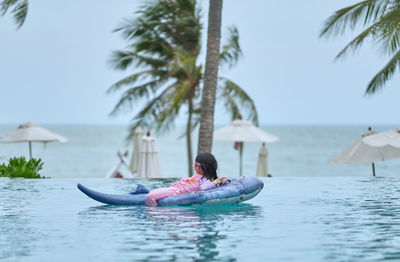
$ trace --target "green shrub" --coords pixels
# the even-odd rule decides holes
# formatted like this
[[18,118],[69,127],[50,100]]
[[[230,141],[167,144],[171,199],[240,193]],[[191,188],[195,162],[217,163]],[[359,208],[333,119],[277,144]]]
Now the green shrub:
[[38,172],[42,169],[43,165],[43,162],[39,159],[35,159],[33,158],[28,161],[26,161],[25,157],[16,157],[9,159],[9,162],[7,166],[4,162],[0,167],[0,177],[13,177],[36,178],[42,178]]

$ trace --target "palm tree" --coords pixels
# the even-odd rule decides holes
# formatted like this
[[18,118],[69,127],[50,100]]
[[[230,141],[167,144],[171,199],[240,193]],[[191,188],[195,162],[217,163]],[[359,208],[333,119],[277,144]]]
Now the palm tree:
[[[163,0],[147,2],[138,12],[139,16],[135,19],[127,20],[116,29],[128,42],[128,46],[123,51],[115,51],[112,56],[111,62],[115,69],[124,70],[133,69],[130,74],[110,87],[109,92],[123,91],[120,99],[111,114],[115,114],[127,107],[132,109],[141,99],[145,104],[134,116],[130,134],[139,125],[150,127],[154,127],[159,131],[168,129],[182,112],[182,108],[186,108],[187,119],[185,132],[187,145],[189,175],[192,175],[192,147],[191,135],[193,128],[197,126],[199,122],[201,85],[203,77],[203,66],[197,62],[200,52],[202,26],[200,22],[200,13],[195,0]],[[233,117],[242,114],[243,109],[247,110],[249,116],[253,121],[258,122],[257,113],[252,100],[242,89],[231,81],[226,79],[221,81],[220,94]],[[235,28],[231,28],[229,42],[225,45],[221,57],[221,63],[232,65],[237,62],[241,52],[238,40],[238,33]],[[135,106],[136,111],[139,106]]]
[[11,13],[13,14],[15,22],[18,28],[22,26],[26,18],[28,10],[28,1],[26,0],[3,0],[0,4],[0,15],[3,16],[7,13],[7,11],[11,9]]
[[210,0],[209,9],[208,28],[207,49],[205,70],[204,77],[204,85],[201,105],[201,116],[199,132],[198,152],[211,152],[212,146],[212,141],[214,122],[214,114],[218,74],[220,45],[221,26],[222,6],[222,0]]
[[365,94],[371,95],[380,90],[395,72],[396,68],[400,68],[400,0],[365,0],[337,11],[327,19],[320,34],[321,37],[337,36],[343,34],[348,29],[353,30],[362,27],[362,32],[358,35],[339,52],[336,58],[344,57],[350,51],[355,51],[361,47],[365,40],[372,40],[375,44],[380,45],[381,49],[391,56],[392,56],[388,63],[376,74],[368,84]]

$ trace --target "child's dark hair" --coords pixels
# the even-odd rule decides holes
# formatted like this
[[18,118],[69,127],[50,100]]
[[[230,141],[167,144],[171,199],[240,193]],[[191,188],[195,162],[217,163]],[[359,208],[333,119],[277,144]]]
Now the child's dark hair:
[[195,161],[199,164],[203,171],[206,178],[212,181],[218,178],[217,175],[217,161],[213,155],[209,153],[199,153],[196,158]]

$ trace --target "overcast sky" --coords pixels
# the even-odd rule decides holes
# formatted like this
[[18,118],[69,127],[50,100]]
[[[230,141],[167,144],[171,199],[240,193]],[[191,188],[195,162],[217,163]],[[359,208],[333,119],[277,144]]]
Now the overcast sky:
[[[399,77],[393,78],[381,92],[371,97],[364,97],[365,86],[374,75],[388,61],[388,57],[368,45],[355,55],[348,56],[343,60],[334,62],[334,57],[355,34],[350,34],[341,38],[326,40],[318,37],[323,21],[336,10],[356,2],[343,0],[311,0],[305,1],[225,0],[223,10],[223,28],[235,24],[239,29],[244,56],[238,65],[230,71],[222,71],[221,75],[227,76],[242,86],[255,101],[261,124],[400,124],[398,109],[400,96]],[[122,19],[132,16],[143,1],[123,0],[114,1],[96,0],[74,1],[30,0],[28,17],[22,28],[17,30],[10,15],[0,18],[0,88],[1,92],[0,115],[0,124],[19,123],[32,120],[42,124],[61,123],[92,124],[127,124],[134,113],[128,113],[111,119],[108,115],[118,99],[118,95],[106,95],[107,88],[128,73],[113,71],[107,62],[113,50],[122,49],[126,44],[118,34],[112,32]],[[229,122],[222,110],[218,110],[216,117],[218,123],[223,124]],[[204,22],[208,11],[208,0],[202,0]],[[203,34],[205,43],[206,29]]]

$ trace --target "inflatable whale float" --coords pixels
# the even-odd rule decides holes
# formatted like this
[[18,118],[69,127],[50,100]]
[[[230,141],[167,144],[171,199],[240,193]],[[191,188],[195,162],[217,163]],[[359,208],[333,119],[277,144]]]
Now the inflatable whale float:
[[[167,197],[157,201],[159,206],[190,206],[223,205],[239,203],[250,199],[256,196],[262,189],[264,185],[262,181],[255,177],[243,177],[231,180],[231,182],[225,185],[211,189]],[[77,184],[78,189],[91,198],[102,203],[113,205],[145,205],[146,196],[149,191],[142,185],[138,185],[136,191],[126,194],[108,194],[95,191],[88,188],[80,184]]]

